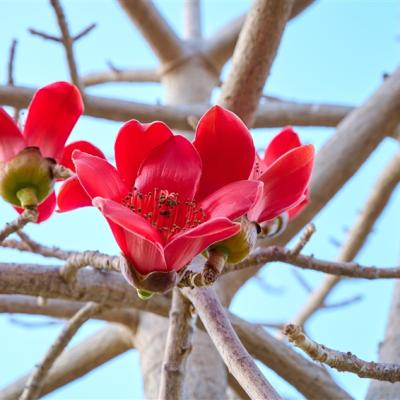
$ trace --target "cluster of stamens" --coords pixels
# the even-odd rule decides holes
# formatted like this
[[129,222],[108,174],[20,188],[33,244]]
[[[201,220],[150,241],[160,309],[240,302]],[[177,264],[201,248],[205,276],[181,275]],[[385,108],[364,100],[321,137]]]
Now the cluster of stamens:
[[174,235],[184,230],[196,227],[207,219],[205,211],[201,208],[197,208],[194,200],[181,200],[179,193],[171,192],[156,188],[151,192],[143,193],[134,187],[133,191],[128,193],[121,203],[135,213],[140,215],[151,223],[152,226],[158,230],[165,241],[167,241]]

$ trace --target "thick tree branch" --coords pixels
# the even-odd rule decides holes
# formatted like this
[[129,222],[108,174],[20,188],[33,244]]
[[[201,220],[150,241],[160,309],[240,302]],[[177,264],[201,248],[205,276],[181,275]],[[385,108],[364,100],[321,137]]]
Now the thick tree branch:
[[49,370],[68,344],[79,328],[93,315],[100,311],[103,306],[95,303],[88,303],[82,308],[68,321],[60,334],[50,348],[40,363],[36,365],[34,370],[29,377],[22,393],[19,399],[22,400],[36,400],[39,396],[43,385],[43,381],[47,375]]
[[190,303],[180,292],[176,287],[173,292],[172,302],[169,317],[169,326],[161,374],[160,389],[158,398],[161,400],[178,400],[184,398],[184,385],[186,361],[191,349],[191,339],[193,331],[192,322],[192,312]]
[[[114,324],[110,324],[90,336],[69,350],[63,352],[53,365],[44,381],[40,394],[43,396],[81,377],[90,372],[94,369],[132,348],[132,331],[122,325]],[[0,398],[4,400],[15,400],[20,396],[24,388],[26,382],[31,374],[27,374],[0,391]]]
[[[400,281],[397,281],[394,287],[392,300],[388,316],[384,340],[379,345],[379,362],[384,363],[396,363],[400,366],[400,285]],[[366,400],[371,400],[378,399],[387,400],[394,399],[398,396],[400,388],[400,383],[391,384],[391,383],[375,381],[371,381],[367,394]]]
[[310,356],[314,360],[325,364],[340,371],[352,372],[362,378],[369,378],[392,382],[396,382],[400,381],[400,364],[393,364],[369,362],[362,360],[350,352],[341,352],[331,349],[312,340],[305,335],[299,326],[290,324],[285,326],[283,333],[288,337],[289,341],[301,349]]
[[[188,106],[176,105],[151,105],[130,101],[85,95],[85,115],[117,121],[125,121],[131,119],[137,119],[143,122],[151,122],[155,120],[161,120],[174,129],[187,130],[193,130],[190,118],[199,120],[204,113],[208,109],[208,105],[192,105]],[[309,104],[303,104],[285,101],[268,101],[260,106],[254,126],[259,127],[280,127],[284,125],[323,126],[335,126],[354,108],[344,106]],[[0,104],[20,108],[26,108],[34,94],[36,89],[22,87],[0,86]]]
[[247,16],[234,51],[231,69],[226,80],[222,85],[219,103],[237,114],[248,126],[252,125],[260,98],[262,93],[265,81],[268,76],[280,42],[287,20],[290,15],[294,0],[255,0]]
[[[400,156],[396,155],[387,166],[377,180],[363,208],[354,225],[350,231],[346,240],[340,251],[338,258],[339,262],[348,262],[354,259],[364,244],[373,226],[383,211],[400,179]],[[292,320],[293,324],[303,326],[308,319],[320,308],[323,306],[327,297],[340,280],[340,276],[327,276],[321,285],[313,291],[308,300],[297,315]]]
[[178,37],[157,9],[151,0],[118,0],[120,4],[129,17],[135,24],[141,32],[153,50],[164,66],[169,63],[174,62],[184,57],[186,52],[184,44]]
[[215,294],[211,289],[199,288],[184,290],[183,288],[183,293],[190,299],[203,323],[208,333],[215,345],[229,370],[246,392],[253,399],[280,399],[278,394],[265,378],[254,362],[250,355],[243,346],[232,327],[225,311]]
[[[70,301],[54,299],[46,299],[45,303],[40,303],[36,297],[21,295],[0,295],[0,313],[21,314],[42,315],[56,318],[69,319],[85,305],[85,303],[77,301]],[[92,318],[113,322],[122,323],[129,326],[137,319],[137,311],[127,308],[114,308],[112,309],[105,309],[97,314]]]
[[101,84],[116,82],[160,82],[160,72],[156,69],[132,69],[126,70],[112,69],[108,71],[98,72],[94,72],[81,77],[81,81],[86,87]]
[[[232,21],[215,33],[207,41],[204,45],[203,52],[215,65],[221,68],[232,55],[237,41],[247,15],[243,15],[238,17]],[[294,18],[315,1],[313,0],[295,0],[291,12],[290,19]]]
[[184,12],[183,21],[183,32],[184,38],[195,44],[198,41],[202,38],[202,30],[201,11],[201,7],[200,0],[184,0],[183,7],[183,14]]
[[[0,268],[0,293],[40,295],[46,298],[62,298],[70,300],[103,302],[109,306],[131,307],[152,312],[162,316],[168,316],[169,302],[162,296],[155,296],[148,301],[142,301],[137,297],[135,292],[118,273],[104,273],[94,270],[79,270],[76,283],[70,286],[63,281],[55,267],[44,266],[3,264]],[[298,389],[301,393],[314,393],[314,399],[323,398],[330,399],[349,398],[342,389],[334,383],[330,377],[321,373],[319,368],[293,352],[284,344],[275,339],[260,327],[246,322],[230,314],[230,318],[241,339],[252,355],[274,370]]]

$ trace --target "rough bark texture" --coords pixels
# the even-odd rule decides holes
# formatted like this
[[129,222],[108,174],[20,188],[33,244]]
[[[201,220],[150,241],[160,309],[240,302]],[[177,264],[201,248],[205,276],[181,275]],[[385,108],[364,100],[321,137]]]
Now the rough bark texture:
[[[400,364],[400,282],[397,282],[394,288],[393,298],[388,318],[384,341],[380,344],[379,351],[379,362]],[[382,382],[372,380],[365,400],[392,400],[398,398],[400,391],[400,382],[394,383]]]
[[293,5],[293,0],[256,0],[252,6],[247,16],[233,55],[232,66],[227,78],[222,87],[219,103],[237,114],[248,126],[252,125],[262,91],[277,51],[285,26]]

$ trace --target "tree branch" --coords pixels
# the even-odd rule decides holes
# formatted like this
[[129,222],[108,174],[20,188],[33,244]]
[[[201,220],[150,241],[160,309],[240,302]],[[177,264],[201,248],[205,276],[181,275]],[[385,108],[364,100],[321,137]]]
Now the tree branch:
[[219,103],[237,114],[248,126],[252,125],[265,82],[276,54],[294,0],[255,0],[247,16],[234,51],[231,69],[226,80],[222,85]]
[[183,7],[183,11],[184,15],[183,20],[184,21],[183,30],[185,39],[188,39],[190,42],[195,43],[200,40],[201,40],[202,36],[201,11],[201,7],[200,0],[184,0]]
[[[84,340],[69,350],[63,352],[53,365],[43,383],[40,395],[43,396],[81,377],[110,360],[127,351],[132,347],[132,331],[122,325],[110,324]],[[28,373],[0,391],[0,398],[4,400],[15,400],[20,396],[24,388],[26,382],[30,375]]]
[[169,63],[176,61],[184,57],[186,52],[185,46],[159,12],[151,0],[118,0],[120,4],[129,17],[135,24],[141,32],[157,56],[164,66]]
[[[155,120],[161,120],[173,129],[188,130],[194,130],[190,119],[199,120],[208,109],[208,105],[192,105],[188,106],[174,105],[153,105],[96,96],[85,95],[85,115],[117,121],[125,121],[131,119],[137,119],[143,122],[151,122]],[[284,125],[323,126],[335,126],[354,108],[342,106],[306,104],[284,101],[269,101],[259,107],[259,120],[255,120],[255,127],[280,127]],[[14,107],[23,108],[27,107],[36,90],[31,88],[3,86],[0,85],[0,104]]]
[[352,372],[362,378],[369,378],[392,382],[400,381],[400,365],[396,364],[392,364],[369,362],[362,360],[350,352],[341,352],[331,349],[312,340],[305,335],[299,326],[289,324],[284,327],[283,334],[287,336],[288,340],[301,349],[310,356],[314,360],[325,364],[340,371]]
[[161,400],[178,400],[183,398],[186,361],[191,349],[191,338],[193,333],[191,304],[180,292],[176,287],[173,292],[172,303],[169,316],[169,326],[161,374],[160,389],[158,398]]
[[58,0],[49,0],[54,10],[61,33],[61,41],[64,47],[72,83],[79,88],[80,91],[83,92],[83,86],[80,80],[77,68],[77,64],[75,58],[73,48],[73,40],[71,37],[68,26],[61,4]]
[[126,70],[112,69],[108,71],[98,72],[91,73],[81,77],[81,81],[86,87],[100,84],[116,82],[160,82],[160,72],[156,69],[132,69]]
[[4,228],[0,230],[0,244],[10,235],[15,232],[21,229],[30,222],[34,222],[38,219],[38,214],[37,210],[33,209],[25,209],[21,215],[11,222],[6,224]]
[[209,335],[219,352],[230,372],[236,379],[250,397],[254,399],[280,399],[278,394],[265,378],[249,354],[243,346],[231,325],[224,309],[211,289],[199,288],[193,289],[183,289],[183,292],[193,304]]
[[[379,177],[374,185],[362,210],[350,232],[339,254],[338,258],[339,262],[347,262],[354,259],[364,244],[373,226],[383,211],[400,179],[400,156],[396,155],[390,162]],[[292,321],[293,324],[303,326],[308,319],[324,304],[327,297],[340,280],[340,276],[328,276],[318,288],[313,291],[306,303]]]
[[[243,15],[236,18],[211,36],[204,45],[203,52],[218,68],[221,68],[232,55],[237,41],[245,21],[246,15]],[[314,2],[314,0],[295,0],[291,12],[290,19],[294,18],[302,12],[306,8]]]
[[103,306],[95,303],[88,303],[82,308],[69,320],[56,340],[52,345],[41,362],[37,365],[30,376],[22,393],[19,399],[22,400],[35,400],[39,397],[44,380],[55,361],[63,351],[77,331],[90,317],[100,311]]

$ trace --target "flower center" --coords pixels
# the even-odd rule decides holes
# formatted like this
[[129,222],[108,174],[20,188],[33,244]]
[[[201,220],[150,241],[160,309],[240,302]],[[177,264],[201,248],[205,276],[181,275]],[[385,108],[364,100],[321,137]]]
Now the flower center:
[[151,223],[153,227],[157,229],[166,242],[174,235],[182,231],[190,229],[195,227],[206,220],[207,216],[205,212],[202,208],[197,208],[195,200],[182,200],[179,193],[171,192],[161,189],[155,188],[152,192],[142,193],[136,188],[131,192],[127,194],[121,203],[135,213],[140,215]]

